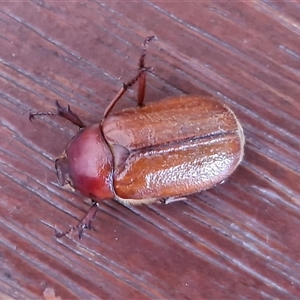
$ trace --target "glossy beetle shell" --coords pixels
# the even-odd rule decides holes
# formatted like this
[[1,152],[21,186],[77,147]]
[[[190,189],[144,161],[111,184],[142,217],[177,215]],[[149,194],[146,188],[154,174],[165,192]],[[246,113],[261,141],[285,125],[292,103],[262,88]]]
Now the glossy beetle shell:
[[[67,160],[71,185],[79,192],[96,200],[114,198],[120,201],[136,204],[150,202],[160,199],[175,198],[201,191],[212,187],[225,179],[234,171],[241,161],[243,156],[244,138],[242,127],[233,112],[226,106],[211,97],[188,96],[170,98],[149,104],[142,108],[127,109],[109,116],[105,119],[99,129],[102,128],[103,137],[107,144],[99,145],[98,141],[91,144],[83,150],[77,150],[78,145],[83,143],[83,137],[88,134],[81,133],[72,140],[67,148],[65,160]],[[101,165],[101,158],[103,153],[107,153],[108,146],[112,154],[105,158],[105,164]],[[87,127],[85,131],[95,131],[92,135],[97,135],[96,127]],[[88,188],[82,190],[83,182]],[[108,185],[104,188],[97,185]],[[88,171],[90,165],[92,170]]]

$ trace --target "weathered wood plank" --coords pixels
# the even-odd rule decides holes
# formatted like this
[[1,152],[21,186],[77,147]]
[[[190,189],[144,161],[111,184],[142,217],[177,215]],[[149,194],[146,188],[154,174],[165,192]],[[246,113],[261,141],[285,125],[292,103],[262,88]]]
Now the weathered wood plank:
[[[299,22],[300,8],[298,2],[151,2],[32,2],[2,2],[0,9],[0,189],[0,226],[1,230],[0,255],[2,270],[0,274],[0,298],[26,299],[59,297],[66,299],[188,299],[300,298],[299,252],[300,202],[299,172],[300,84]],[[86,232],[82,241],[73,235],[57,240],[54,236],[54,229],[64,230],[78,221],[89,208],[81,196],[59,187],[53,164],[77,129],[59,117],[47,117],[28,122],[29,111],[53,111],[55,99],[68,105],[88,123],[98,122],[107,104],[123,83],[135,76],[142,40],[153,33],[160,39],[150,44],[146,63],[155,69],[148,79],[146,102],[172,95],[211,93],[229,105],[239,118],[245,130],[246,140],[245,157],[241,165],[229,180],[211,190],[191,196],[189,200],[168,205],[156,205],[127,208],[113,201],[105,201],[94,223],[95,231]],[[132,88],[116,109],[133,106],[136,92]]]

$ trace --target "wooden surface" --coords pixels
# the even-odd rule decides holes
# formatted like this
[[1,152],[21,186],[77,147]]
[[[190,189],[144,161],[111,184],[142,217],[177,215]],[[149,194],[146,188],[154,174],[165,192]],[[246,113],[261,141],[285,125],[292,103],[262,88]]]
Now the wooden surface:
[[[274,299],[300,299],[300,174],[299,154],[300,110],[300,4],[296,1],[249,1],[161,2],[143,1],[137,2],[113,1],[109,2],[18,1],[1,3],[0,10],[0,113],[1,117],[0,138],[0,226],[1,230],[0,253],[1,264],[0,281],[0,299]],[[28,115],[30,111],[55,111],[54,100],[70,106],[88,124],[98,122],[109,100],[113,98],[120,86],[135,75],[142,41],[146,36],[154,34],[159,38],[148,47],[147,65],[153,67],[153,75],[148,77],[146,101],[154,101],[172,95],[210,93],[231,107],[242,123],[246,138],[245,156],[241,165],[227,182],[212,189],[189,197],[188,201],[169,204],[126,208],[114,201],[105,201],[93,224],[95,231],[86,231],[82,241],[75,234],[59,239],[54,238],[54,229],[64,230],[77,223],[89,208],[82,197],[59,186],[55,174],[54,162],[78,128],[58,117],[46,117],[29,122]],[[116,109],[134,106],[135,90],[130,89]]]

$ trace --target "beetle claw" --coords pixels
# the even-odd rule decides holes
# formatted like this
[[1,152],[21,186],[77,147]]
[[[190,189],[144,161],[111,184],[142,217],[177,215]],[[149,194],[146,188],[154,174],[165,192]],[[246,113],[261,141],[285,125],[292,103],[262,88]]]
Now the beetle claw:
[[146,38],[143,43],[143,48],[145,48],[150,41],[153,40],[157,40],[158,39],[157,36],[150,36],[146,37]]
[[31,123],[34,118],[35,118],[33,113],[29,113],[29,120]]
[[75,229],[73,226],[72,229],[71,227],[68,231],[62,232],[60,232],[55,229],[55,236],[56,238],[60,238],[64,236],[69,234],[69,233]]

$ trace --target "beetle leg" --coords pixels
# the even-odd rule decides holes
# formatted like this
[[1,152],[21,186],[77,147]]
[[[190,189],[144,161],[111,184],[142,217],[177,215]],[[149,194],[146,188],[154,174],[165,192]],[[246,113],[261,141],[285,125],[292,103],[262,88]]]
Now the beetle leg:
[[145,67],[146,47],[151,40],[156,39],[156,36],[150,36],[145,39],[143,44],[142,47],[142,52],[141,56],[139,60],[139,70],[141,73],[141,74],[138,79],[139,83],[138,86],[138,90],[137,103],[138,107],[141,107],[143,104],[145,94],[146,82],[146,75],[147,71],[150,71],[151,69]]
[[91,223],[95,216],[98,210],[98,206],[97,202],[93,201],[93,205],[91,206],[89,210],[84,217],[79,223],[76,227],[72,227],[68,230],[64,232],[55,232],[55,236],[58,238],[60,238],[69,234],[74,231],[77,231],[78,233],[79,239],[82,239],[84,229],[92,229],[91,224]]
[[172,197],[166,198],[162,200],[164,204],[169,204],[175,202],[181,201],[188,200],[188,198],[183,196],[184,197]]
[[110,112],[118,101],[123,95],[127,90],[129,88],[135,83],[139,81],[137,104],[137,105],[142,107],[145,94],[146,78],[146,74],[147,72],[151,72],[152,68],[145,67],[145,63],[146,49],[147,44],[156,37],[154,36],[149,36],[144,40],[142,48],[142,52],[141,56],[139,60],[139,68],[138,73],[133,79],[126,83],[125,84],[124,82],[122,87],[117,94],[109,104],[106,109],[103,115],[103,119],[105,119]]
[[34,116],[49,115],[58,115],[63,117],[70,121],[72,123],[80,128],[81,128],[85,127],[84,123],[81,120],[78,116],[78,115],[74,113],[71,109],[69,105],[68,106],[67,108],[60,105],[58,101],[56,101],[57,112],[42,112],[30,113],[29,116],[29,120],[31,121],[36,117]]
[[60,184],[62,186],[69,184],[71,187],[72,185],[72,183],[71,178],[69,172],[69,165],[68,160],[66,156],[65,151],[61,157],[56,159],[55,164],[55,168],[57,173],[57,177]]

